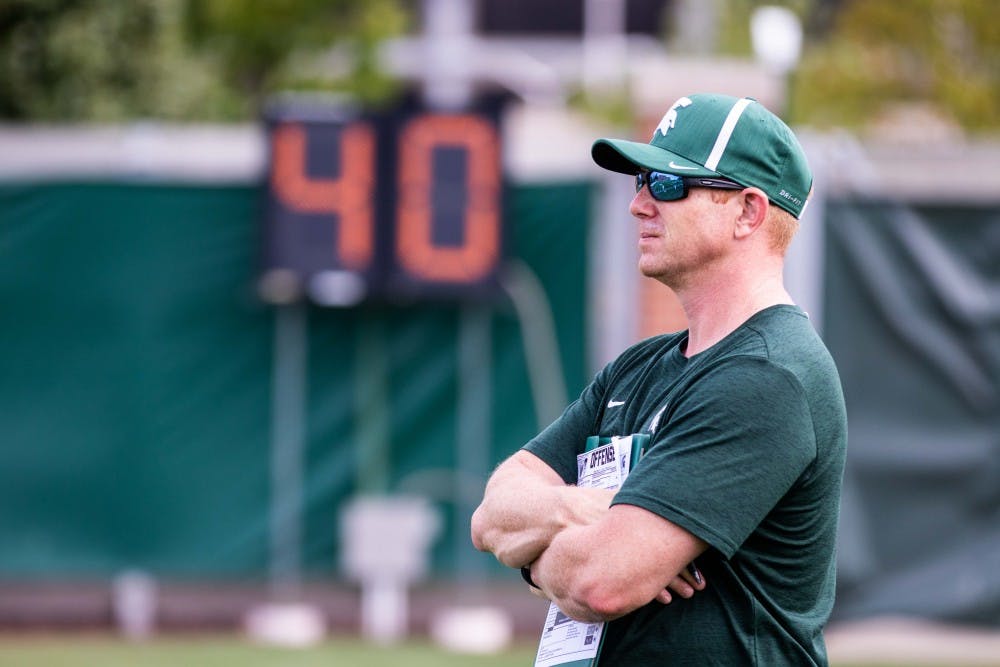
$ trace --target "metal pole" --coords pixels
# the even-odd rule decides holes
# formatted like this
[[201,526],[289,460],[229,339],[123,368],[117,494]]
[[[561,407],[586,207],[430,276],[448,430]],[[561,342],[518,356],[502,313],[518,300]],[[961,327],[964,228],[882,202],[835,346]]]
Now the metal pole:
[[384,494],[388,492],[390,460],[389,451],[389,424],[391,416],[388,406],[388,366],[385,356],[386,348],[382,324],[371,314],[364,314],[361,319],[357,337],[357,352],[354,374],[356,390],[355,397],[355,421],[357,458],[357,492],[364,494]]
[[627,63],[627,44],[625,18],[625,0],[585,0],[584,9],[582,76],[586,93],[596,98],[602,93],[618,88],[622,82]]
[[472,305],[463,307],[460,314],[458,350],[457,442],[456,449],[453,547],[455,558],[455,570],[459,578],[481,578],[486,561],[473,550],[469,542],[467,529],[478,502],[480,489],[461,482],[467,477],[485,478],[490,471],[492,382],[492,338],[490,310],[485,306]]
[[541,282],[527,264],[520,260],[512,260],[501,276],[501,284],[511,300],[518,317],[526,359],[528,375],[535,407],[538,430],[543,429],[559,416],[568,404],[567,391],[560,357],[559,344],[552,310]]
[[788,290],[800,307],[807,312],[815,329],[822,335],[824,328],[824,285],[826,233],[826,188],[829,157],[822,138],[814,136],[804,136],[803,144],[809,158],[815,182],[821,185],[815,189],[802,216],[800,228],[787,253],[784,272]]
[[466,0],[424,0],[423,10],[426,57],[426,76],[424,84],[424,93],[426,102],[430,108],[450,110],[466,108],[471,98],[472,89],[467,61],[470,50],[473,21],[473,3]]
[[272,594],[277,597],[297,597],[301,590],[301,571],[302,461],[304,452],[307,340],[307,310],[303,302],[275,307],[274,363],[272,384],[271,483],[271,580]]

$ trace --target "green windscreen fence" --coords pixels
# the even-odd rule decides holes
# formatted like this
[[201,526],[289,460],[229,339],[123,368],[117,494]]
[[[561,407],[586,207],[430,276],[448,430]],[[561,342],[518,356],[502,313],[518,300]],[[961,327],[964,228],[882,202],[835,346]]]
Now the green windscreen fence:
[[[260,247],[260,189],[248,186],[207,187],[109,183],[46,183],[0,186],[0,530],[0,577],[21,579],[103,577],[127,568],[142,568],[164,577],[258,577],[267,575],[270,559],[272,386],[276,313],[254,294]],[[479,306],[453,304],[368,305],[352,309],[306,309],[301,560],[306,573],[321,576],[338,572],[338,511],[345,499],[360,490],[432,492],[445,520],[453,516],[459,485],[440,473],[456,465],[459,333],[470,308],[486,323],[489,410],[487,469],[529,438],[538,429],[519,322],[512,304],[502,298]],[[543,287],[552,311],[564,384],[575,395],[587,379],[584,342],[586,244],[592,186],[580,183],[512,187],[505,205],[513,258],[527,266]],[[433,568],[448,571],[467,529],[448,520],[433,555]],[[384,469],[364,471],[365,451],[374,442]],[[358,397],[375,379],[378,392]]]
[[[0,579],[63,580],[108,576],[127,568],[144,568],[163,578],[263,578],[271,568],[272,404],[277,314],[256,297],[261,191],[255,187],[53,182],[0,187]],[[851,426],[839,549],[838,618],[899,614],[997,624],[1000,619],[1000,217],[997,205],[904,206],[887,201],[843,199],[826,203],[823,334],[842,373]],[[300,560],[307,576],[339,577],[338,515],[346,499],[361,491],[404,491],[430,496],[446,522],[433,550],[433,574],[450,578],[470,561],[508,577],[488,556],[473,552],[458,507],[461,494],[480,488],[489,469],[536,432],[539,420],[520,319],[510,298],[479,304],[430,303],[306,309]],[[557,343],[556,363],[571,399],[588,380],[586,262],[594,186],[585,182],[512,186],[504,206],[513,262],[530,269],[550,305]],[[487,440],[479,471],[458,478],[464,424]],[[480,323],[471,354],[486,384],[469,393],[469,322]]]
[[825,338],[840,368],[849,413],[849,445],[839,548],[839,588],[835,614],[842,619],[888,614],[994,624],[1000,623],[1000,209],[996,206],[902,206],[891,202],[855,200],[830,203],[827,213]]

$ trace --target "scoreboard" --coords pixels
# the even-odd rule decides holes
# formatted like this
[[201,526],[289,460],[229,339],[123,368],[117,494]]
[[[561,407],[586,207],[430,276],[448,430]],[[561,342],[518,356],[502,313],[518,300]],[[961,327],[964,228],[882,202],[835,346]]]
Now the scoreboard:
[[498,291],[498,271],[504,257],[503,202],[505,185],[502,165],[500,128],[501,102],[489,101],[459,112],[433,111],[410,100],[385,111],[356,111],[347,107],[287,104],[272,109],[266,117],[269,156],[264,221],[265,239],[262,290],[265,299],[280,302],[304,296],[321,305],[348,306],[371,300],[484,298]]

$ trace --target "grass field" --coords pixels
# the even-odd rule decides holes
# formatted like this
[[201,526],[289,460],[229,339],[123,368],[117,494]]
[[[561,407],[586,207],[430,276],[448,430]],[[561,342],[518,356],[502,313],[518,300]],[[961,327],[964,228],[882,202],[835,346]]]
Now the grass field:
[[[382,648],[354,639],[334,639],[309,649],[287,649],[259,646],[234,637],[186,637],[163,639],[141,644],[128,644],[112,637],[71,635],[21,636],[0,636],[0,666],[7,667],[341,667],[394,667],[402,664],[408,667],[528,667],[533,663],[535,645],[523,645],[502,654],[493,656],[471,656],[448,653],[428,643],[411,642],[399,646]],[[889,664],[859,665],[855,663],[849,667],[903,667]]]
[[9,667],[379,667],[402,665],[409,667],[507,667],[530,665],[534,656],[534,647],[524,646],[497,656],[470,656],[447,653],[429,643],[408,643],[398,646],[382,648],[354,639],[336,639],[308,649],[289,649],[261,646],[235,638],[201,637],[160,639],[143,644],[130,644],[111,637],[70,635],[54,636],[0,637],[0,666]]

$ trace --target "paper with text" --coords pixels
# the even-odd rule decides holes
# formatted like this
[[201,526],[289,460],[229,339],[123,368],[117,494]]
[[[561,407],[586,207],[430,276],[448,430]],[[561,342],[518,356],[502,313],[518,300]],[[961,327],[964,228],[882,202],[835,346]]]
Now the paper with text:
[[[573,620],[561,612],[555,603],[550,603],[535,662],[535,667],[576,666],[592,665],[598,653],[605,623],[587,623]],[[619,488],[630,470],[632,450],[632,436],[612,437],[609,443],[577,455],[578,479],[577,486],[615,490]]]

